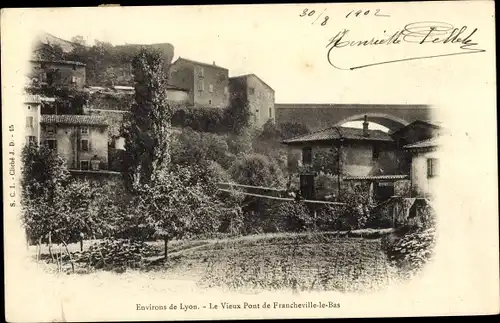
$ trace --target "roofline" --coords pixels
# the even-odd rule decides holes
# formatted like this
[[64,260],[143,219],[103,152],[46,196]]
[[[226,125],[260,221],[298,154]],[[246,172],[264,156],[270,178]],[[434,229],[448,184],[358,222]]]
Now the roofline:
[[288,140],[282,141],[283,144],[290,145],[301,145],[307,143],[318,143],[333,142],[337,141],[342,142],[368,142],[366,141],[375,142],[396,142],[392,139],[384,139],[367,137],[365,138],[347,138],[344,137],[340,138],[327,139],[313,140],[299,141],[289,142]]
[[109,127],[109,124],[101,123],[85,123],[67,122],[60,122],[62,121],[50,122],[41,120],[40,123],[41,124],[52,124],[71,125],[79,125],[90,126],[94,126]]
[[71,44],[72,45],[77,46],[80,44],[64,39],[47,32],[42,32],[44,33],[60,40],[67,43]]
[[173,65],[177,62],[181,60],[195,64],[200,65],[206,66],[208,67],[212,67],[229,71],[227,68],[222,67],[218,65],[211,64],[189,59],[181,57],[177,58],[171,65]]
[[[363,141],[367,139],[360,139],[344,138],[341,133],[339,129],[340,128],[354,129],[359,130],[359,128],[349,127],[335,126],[331,126],[326,128],[325,128],[314,131],[301,135],[295,136],[291,138],[286,139],[281,143],[285,143],[285,141],[288,141],[293,140],[300,137],[313,134],[331,129],[335,128],[339,134],[340,138],[336,139],[314,140],[314,141],[318,141],[323,142],[321,141],[338,140],[340,139],[345,140],[361,140]],[[377,129],[369,129],[368,131],[374,132],[377,131],[387,134],[389,137],[389,134]],[[379,142],[380,141],[392,142],[395,141],[391,138],[392,139],[378,139]],[[377,139],[372,138],[372,140],[377,140]],[[307,142],[312,142],[311,140]],[[370,137],[365,137],[368,138]]]
[[440,147],[437,145],[433,145],[429,146],[421,147],[403,148],[403,149],[410,152],[425,152],[434,151],[438,149]]
[[407,125],[402,127],[399,129],[395,131],[390,133],[391,135],[399,133],[399,132],[413,124],[418,123],[423,123],[429,125],[435,129],[442,129],[444,128],[440,125],[435,124],[428,121],[420,120],[416,120],[412,122],[411,122]]
[[250,74],[238,75],[240,76],[229,77],[229,79],[244,78],[245,78],[249,76],[254,76],[258,79],[266,86],[274,92],[275,92],[275,90],[261,78],[254,73],[248,73]]
[[388,181],[405,179],[409,179],[411,177],[407,174],[392,174],[390,175],[380,175],[360,176],[343,176],[342,179],[347,181],[364,180],[372,180],[377,181],[375,180]]
[[37,59],[30,59],[31,62],[40,62],[57,63],[61,63],[65,64],[72,65],[86,66],[86,64],[79,62],[75,61],[59,60],[55,60]]

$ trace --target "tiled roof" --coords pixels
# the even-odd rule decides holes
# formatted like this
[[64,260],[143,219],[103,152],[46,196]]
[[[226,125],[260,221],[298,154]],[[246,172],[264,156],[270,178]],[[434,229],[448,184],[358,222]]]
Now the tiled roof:
[[392,134],[395,134],[400,133],[412,127],[416,124],[425,124],[432,127],[433,128],[438,129],[442,128],[442,123],[436,120],[417,120],[393,132]]
[[343,177],[343,180],[391,180],[406,179],[410,177],[407,175],[401,174],[403,175],[387,175],[367,176],[347,176]]
[[39,95],[35,95],[27,94],[29,95],[25,95],[24,99],[24,103],[41,103],[41,97]]
[[88,125],[107,126],[108,124],[105,117],[101,116],[91,115],[41,115],[41,123],[48,124],[57,124],[80,125]]
[[435,137],[428,139],[404,146],[403,148],[408,149],[409,149],[430,148],[439,146],[440,141],[440,137]]
[[[180,60],[185,60],[183,61],[189,62],[196,65],[211,67],[227,70],[229,69],[213,64],[211,64],[197,61],[188,59],[181,57],[179,57],[176,61],[176,62]],[[175,65],[175,62],[174,63]]]
[[393,141],[393,139],[386,133],[380,130],[368,130],[368,136],[364,136],[363,129],[345,127],[336,126],[325,129],[307,134],[282,141],[287,144],[307,142],[322,141],[336,140],[340,139],[353,140],[384,141]]
[[86,64],[79,62],[75,61],[61,60],[54,60],[40,59],[36,58],[31,60],[34,62],[45,63],[63,64],[66,65],[73,65],[82,66],[86,66]]

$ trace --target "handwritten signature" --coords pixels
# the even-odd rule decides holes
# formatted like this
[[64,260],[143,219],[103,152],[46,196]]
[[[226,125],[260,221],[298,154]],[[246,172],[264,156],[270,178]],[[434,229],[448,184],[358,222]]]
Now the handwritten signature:
[[[330,65],[338,69],[345,70],[354,70],[379,65],[421,59],[426,59],[449,56],[485,52],[485,50],[475,47],[479,44],[471,39],[478,29],[470,29],[467,25],[457,29],[453,25],[443,22],[433,22],[425,21],[407,24],[404,28],[382,38],[372,38],[368,40],[348,40],[349,30],[345,29],[329,40],[327,54],[327,58]],[[428,56],[414,56],[401,59],[384,61],[350,67],[347,68],[338,66],[333,63],[333,55],[340,49],[348,47],[357,47],[380,46],[398,45],[404,43],[412,43],[420,45],[441,44],[456,44],[460,46],[458,50],[450,53]]]

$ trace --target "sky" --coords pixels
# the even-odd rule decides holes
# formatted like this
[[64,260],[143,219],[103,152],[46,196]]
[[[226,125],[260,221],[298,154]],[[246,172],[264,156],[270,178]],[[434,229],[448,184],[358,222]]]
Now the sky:
[[[482,54],[462,55],[387,64],[352,70],[340,70],[331,66],[327,58],[329,40],[345,29],[349,32],[345,39],[364,40],[387,37],[412,22],[419,21],[445,22],[457,26],[468,25],[469,31],[474,27],[481,27],[473,38],[482,48],[492,51],[492,33],[485,33],[481,24],[489,24],[487,20],[478,20],[469,14],[468,2],[458,2],[453,15],[449,15],[441,2],[428,3],[376,4],[363,4],[364,13],[357,17],[353,14],[346,18],[349,12],[359,9],[361,4],[251,5],[218,6],[82,8],[36,9],[23,12],[18,28],[20,34],[29,35],[44,31],[67,40],[81,34],[91,45],[96,39],[114,44],[135,44],[170,43],[174,45],[174,60],[180,56],[229,68],[229,76],[254,73],[275,89],[276,103],[425,104],[444,107],[450,111],[464,102],[457,93],[468,94],[468,82],[483,82],[483,73],[491,73],[487,65],[476,66]],[[410,42],[401,45],[336,48],[330,58],[337,66],[348,67],[421,55],[436,55],[459,50],[457,44],[420,46]],[[378,17],[373,14],[377,12],[390,17]]]

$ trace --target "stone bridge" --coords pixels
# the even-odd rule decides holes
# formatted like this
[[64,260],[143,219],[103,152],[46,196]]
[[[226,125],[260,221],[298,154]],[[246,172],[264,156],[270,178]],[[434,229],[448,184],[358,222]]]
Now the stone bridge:
[[386,127],[392,132],[416,120],[433,120],[434,118],[432,106],[426,105],[421,105],[357,104],[275,104],[276,123],[281,124],[289,122],[305,124],[312,131],[323,129],[333,126],[339,126],[347,122],[363,120],[365,114],[369,121],[379,124]]

